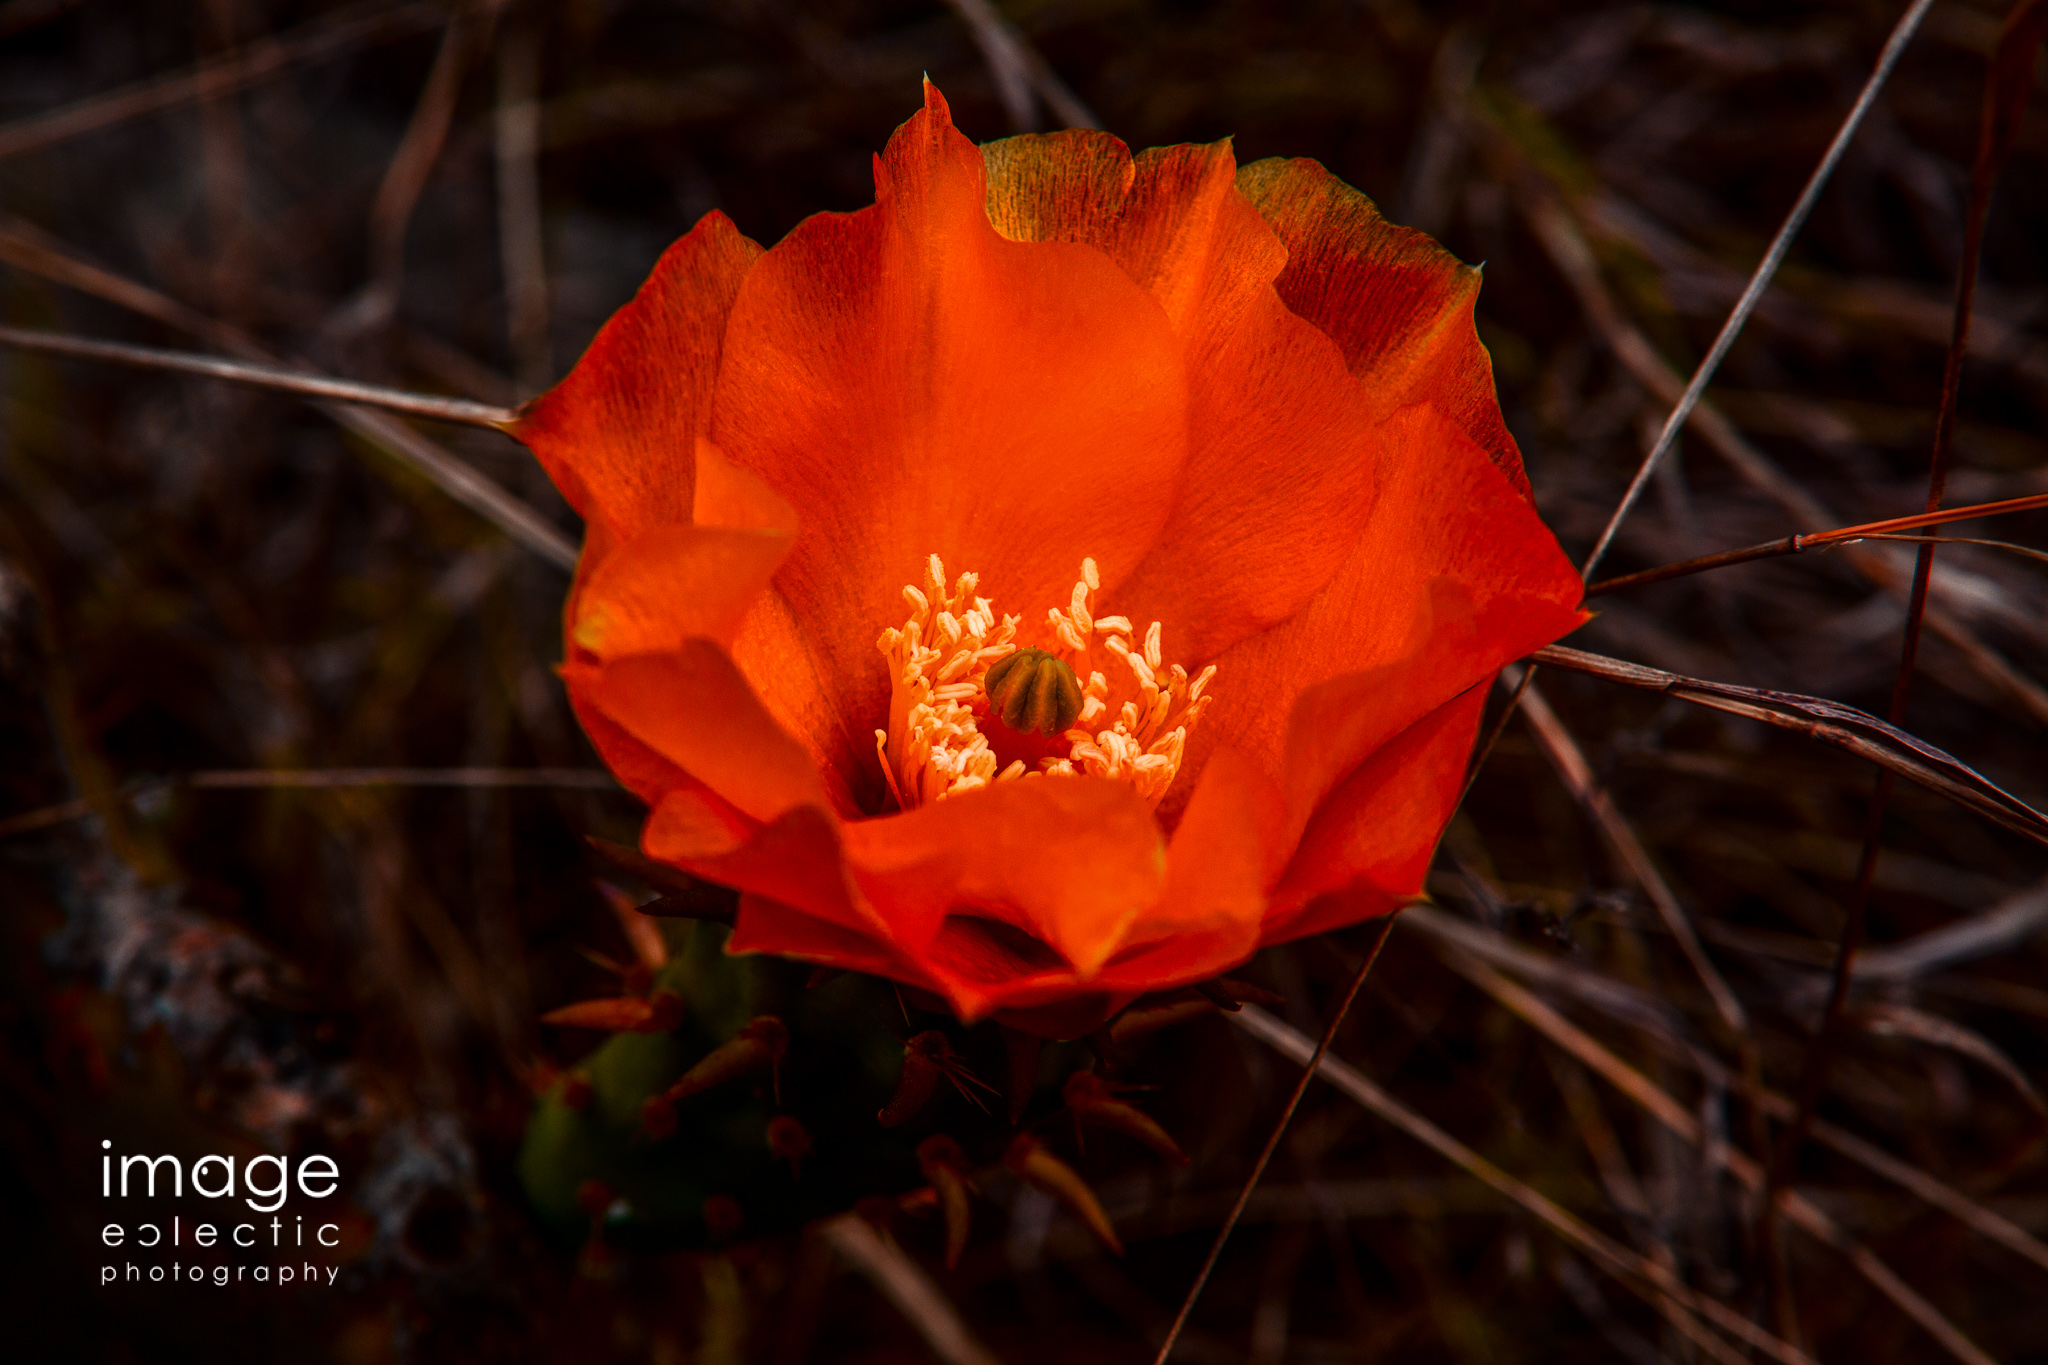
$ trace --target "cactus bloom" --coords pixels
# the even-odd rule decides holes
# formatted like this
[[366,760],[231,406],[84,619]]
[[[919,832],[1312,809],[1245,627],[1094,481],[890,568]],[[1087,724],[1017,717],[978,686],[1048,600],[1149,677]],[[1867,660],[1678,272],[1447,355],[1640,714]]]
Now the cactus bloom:
[[885,976],[943,997],[964,1018],[997,1017],[1052,1035],[1085,1031],[1139,994],[1212,977],[1269,944],[1385,914],[1416,893],[1461,787],[1487,684],[1501,667],[1582,621],[1579,581],[1536,513],[1471,318],[1480,276],[1307,160],[1236,165],[1228,144],[1130,151],[1108,134],[1075,131],[972,145],[929,85],[924,104],[876,159],[873,207],[812,217],[765,253],[715,212],[671,248],[566,379],[523,411],[517,430],[586,522],[585,550],[566,606],[564,679],[582,724],[619,779],[647,803],[646,854],[742,892],[730,950],[780,954]]

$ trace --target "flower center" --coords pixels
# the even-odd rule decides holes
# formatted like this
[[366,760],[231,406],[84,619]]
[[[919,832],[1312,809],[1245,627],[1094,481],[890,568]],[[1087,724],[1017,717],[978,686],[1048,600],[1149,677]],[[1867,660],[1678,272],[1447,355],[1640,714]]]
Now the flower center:
[[1183,760],[1187,736],[1209,703],[1203,692],[1216,671],[1212,664],[1191,680],[1184,667],[1162,663],[1160,623],[1152,623],[1138,646],[1130,619],[1090,614],[1087,598],[1101,586],[1096,563],[1087,559],[1065,609],[1051,608],[1029,642],[1021,641],[1018,615],[995,616],[990,599],[976,596],[978,574],[962,573],[948,591],[941,559],[929,557],[924,585],[903,589],[912,613],[902,628],[883,630],[877,645],[891,665],[892,691],[889,726],[875,735],[889,790],[903,810],[1000,782],[1043,776],[1092,775],[1125,782],[1155,806],[1174,781]]

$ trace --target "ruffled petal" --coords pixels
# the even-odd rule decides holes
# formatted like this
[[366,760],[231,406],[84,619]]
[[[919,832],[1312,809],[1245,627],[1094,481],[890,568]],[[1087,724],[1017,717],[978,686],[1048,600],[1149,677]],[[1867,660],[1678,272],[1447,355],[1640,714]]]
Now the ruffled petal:
[[951,127],[944,101],[928,87],[926,109],[900,129],[876,165],[877,205],[861,212],[808,219],[751,270],[730,315],[715,402],[713,437],[730,458],[756,472],[797,510],[803,529],[775,583],[805,634],[824,685],[848,715],[886,716],[888,684],[876,633],[903,620],[902,585],[920,580],[927,554],[939,553],[953,572],[972,569],[1010,609],[1064,602],[1083,556],[1094,556],[1106,581],[1121,579],[1153,543],[1181,475],[1186,439],[1186,388],[1180,353],[1160,308],[1100,252],[1079,245],[1006,242],[987,223],[981,154]]
[[794,539],[780,532],[686,525],[647,531],[586,572],[567,634],[572,657],[614,658],[673,649],[689,638],[702,637],[728,646]]
[[611,318],[567,377],[524,409],[512,433],[533,450],[567,500],[584,517],[591,544],[614,547],[651,528],[689,524],[693,498],[693,450],[707,423],[727,320],[743,279],[762,251],[715,210],[665,252],[633,300]]
[[[872,717],[848,714],[841,697],[824,683],[812,645],[780,586],[771,579],[751,596],[730,637],[718,637],[778,723],[805,746],[817,766],[835,810],[848,818],[879,803],[857,760]],[[693,514],[698,526],[764,532],[792,542],[801,525],[793,509],[754,474],[728,459],[711,441],[699,439]]]
[[1098,977],[1102,984],[1153,990],[1211,977],[1249,958],[1259,945],[1268,905],[1268,892],[1285,861],[1283,795],[1270,779],[1245,757],[1226,747],[1212,752],[1168,846],[1166,881],[1158,901],[1133,918]]
[[623,787],[651,806],[670,792],[685,786],[703,786],[676,765],[587,701],[579,688],[575,664],[566,664],[561,669],[571,706],[581,727],[608,769]]
[[1461,796],[1475,734],[1483,711],[1486,687],[1477,685],[1410,726],[1348,774],[1315,811],[1286,872],[1272,896],[1272,916],[1263,933],[1267,943],[1293,939],[1393,911],[1420,892],[1442,831]]
[[697,535],[697,448],[706,427],[728,314],[742,279],[762,252],[715,211],[666,251],[634,298],[611,318],[564,381],[526,406],[512,433],[530,447],[587,526],[577,577],[565,602],[564,631],[571,655],[564,669],[574,710],[600,752],[626,787],[650,802],[695,780],[588,699],[584,689],[601,659],[657,649],[697,633],[732,644],[795,530],[788,508],[766,515],[758,487],[748,517],[736,515],[746,503],[731,478],[718,485],[727,499],[706,522],[729,530],[724,534]]
[[898,945],[932,963],[954,959],[954,973],[983,985],[991,984],[992,963],[1007,963],[1010,974],[1058,973],[1086,978],[1114,951],[1132,921],[1161,898],[1166,864],[1166,844],[1147,804],[1126,785],[1105,779],[1078,777],[1014,780],[930,804],[898,816],[850,824],[843,833],[856,880],[873,902],[886,907]]
[[841,826],[827,813],[815,807],[795,807],[768,823],[733,824],[717,809],[684,793],[664,800],[653,812],[643,833],[643,847],[649,856],[675,864],[703,878],[743,892],[733,951],[772,951],[821,960],[859,948],[862,959],[894,959],[890,928],[867,904],[850,877],[841,842]]
[[[887,976],[941,993],[964,1018],[979,1017],[1000,1006],[1045,1004],[1082,992],[1136,923],[1167,895],[1167,849],[1148,806],[1122,784],[1092,777],[1011,781],[890,817],[842,823],[814,806],[793,806],[767,822],[738,802],[739,821],[691,791],[663,801],[651,816],[642,841],[648,854],[745,893],[732,951],[765,951],[849,965],[887,963]],[[1225,853],[1188,869],[1236,876],[1233,885],[1212,895],[1182,884],[1183,921],[1208,926],[1229,923],[1246,957],[1257,942],[1259,911],[1242,886],[1266,875],[1240,871]],[[1245,809],[1243,798],[1228,794],[1201,827],[1226,847],[1241,847],[1224,823]]]
[[805,630],[778,584],[772,581],[743,617],[729,653],[777,723],[803,744],[817,768],[834,811],[848,819],[882,805],[880,784],[874,773],[863,770],[863,759],[872,752],[872,715],[849,714],[844,697],[826,685]]
[[[829,771],[826,761],[841,750],[842,721],[810,674],[806,649],[769,585],[794,539],[794,513],[755,476],[723,459],[714,446],[699,438],[692,504],[696,522],[649,527],[601,557],[586,556],[566,610],[565,633],[569,657],[563,671],[572,699],[593,740],[629,787],[652,804],[681,781],[677,756],[647,741],[659,719],[616,710],[641,691],[606,684],[607,669],[619,660],[670,655],[694,639],[726,650],[747,677],[758,709],[765,707],[771,722],[761,733],[784,732],[802,743],[836,810],[852,811],[843,775]],[[662,697],[656,710],[676,702]],[[775,736],[777,753],[788,747]]]
[[1287,264],[1273,284],[1287,306],[1331,338],[1377,412],[1387,413],[1413,402],[1427,401],[1481,448],[1526,499],[1529,491],[1518,450],[1498,408],[1489,357],[1477,336],[1472,316],[1481,278],[1423,232],[1387,223],[1370,199],[1309,159],[1264,159],[1238,172],[1239,188],[1275,232],[1287,251]]
[[888,940],[847,926],[842,920],[817,916],[762,895],[742,895],[733,934],[727,939],[726,952],[736,955],[764,953],[883,977],[906,985],[934,987],[929,977],[915,962],[896,953]]
[[939,803],[921,830],[907,817],[857,825],[858,834],[887,837],[886,859],[848,839],[858,882],[896,917],[909,905],[922,905],[934,931],[921,944],[899,934],[898,947],[966,1019],[995,1013],[1007,1023],[1049,1036],[1078,1037],[1141,994],[1214,976],[1248,959],[1261,944],[1283,819],[1280,793],[1250,764],[1226,751],[1213,757],[1171,844],[1162,849],[1150,814],[1119,785],[1090,779],[1031,780]]
[[633,655],[596,665],[565,666],[572,692],[647,749],[699,781],[748,818],[767,823],[798,806],[828,807],[816,766],[804,748],[777,724],[729,656],[710,639],[686,639],[667,652]]
[[1215,978],[1250,959],[1264,943],[1263,933],[1248,943],[1236,924],[1204,930],[1194,930],[1133,946],[1115,956],[1090,984],[1105,987],[1130,998]]
[[1106,601],[1121,615],[1167,622],[1177,654],[1210,659],[1235,640],[1285,619],[1336,571],[1349,545],[1343,528],[1371,495],[1382,454],[1370,409],[1333,342],[1287,307],[1273,286],[1288,261],[1284,246],[1237,186],[1237,169],[1228,143],[1147,150],[1133,160],[1121,142],[1105,134],[1079,131],[1012,138],[986,146],[990,220],[1006,235],[1029,241],[1080,241],[1099,247],[1161,303],[1186,353],[1190,384],[1189,465],[1171,516],[1149,556]]
[[[1582,621],[1580,581],[1531,507],[1482,450],[1432,407],[1414,405],[1383,423],[1392,446],[1404,453],[1365,516],[1350,556],[1335,577],[1290,621],[1239,643],[1219,659],[1212,708],[1192,737],[1190,762],[1225,744],[1239,750],[1284,786],[1290,846],[1333,790],[1410,727],[1494,674],[1504,664],[1569,631]],[[1405,780],[1398,770],[1387,770],[1386,781]]]

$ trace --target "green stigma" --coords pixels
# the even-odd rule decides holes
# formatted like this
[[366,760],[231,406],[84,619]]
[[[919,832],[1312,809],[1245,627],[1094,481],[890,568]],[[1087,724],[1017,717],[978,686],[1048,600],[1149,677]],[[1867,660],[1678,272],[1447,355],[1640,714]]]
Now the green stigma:
[[1041,649],[1023,648],[1003,658],[989,668],[984,683],[992,714],[1013,730],[1054,736],[1073,726],[1081,713],[1083,701],[1080,685],[1072,667]]

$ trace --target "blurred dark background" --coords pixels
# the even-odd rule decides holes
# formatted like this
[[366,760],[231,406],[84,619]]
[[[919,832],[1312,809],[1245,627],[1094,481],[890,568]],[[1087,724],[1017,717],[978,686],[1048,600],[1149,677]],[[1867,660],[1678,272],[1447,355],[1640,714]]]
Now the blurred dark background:
[[[594,1038],[535,1024],[544,1010],[614,989],[584,950],[628,957],[583,836],[633,841],[639,810],[601,782],[553,677],[564,574],[441,493],[383,439],[296,400],[168,376],[0,351],[0,1280],[9,1358],[132,1361],[916,1361],[938,1358],[919,1329],[815,1231],[593,1265],[533,1219],[513,1168],[535,1083]],[[1871,68],[1899,4],[1251,3],[664,0],[319,5],[270,0],[0,0],[0,322],[214,352],[258,349],[340,375],[512,404],[556,379],[672,240],[713,207],[768,244],[808,214],[871,201],[870,161],[932,77],[977,140],[1090,114],[1133,146],[1233,137],[1238,159],[1309,155],[1486,271],[1479,323],[1541,507],[1570,553],[1582,555]],[[1766,1322],[1749,1196],[1711,1151],[1761,1147],[1729,1076],[1791,1090],[1810,1039],[1859,843],[1869,770],[1793,734],[1548,672],[1549,738],[1510,724],[1439,857],[1437,920],[1399,925],[1336,1049],[1412,1108],[1634,1252]],[[1826,1361],[2048,1360],[2048,1210],[2044,850],[1913,787],[1886,823],[1866,976],[1821,1114],[1849,1144],[1811,1144],[1795,1175],[1835,1245],[1793,1230],[1785,1275],[1805,1342]],[[1616,571],[1915,509],[1922,503],[1983,73],[2005,5],[1938,0],[1674,458],[1616,544]],[[1686,1361],[1711,1358],[1580,1249],[1334,1089],[1312,1089],[1175,1357],[1189,1361]],[[962,1267],[941,1270],[936,1227],[902,1219],[893,1234],[1004,1363],[1148,1360],[1297,1071],[1214,1017],[1144,1038],[1122,1060],[1194,1164],[1174,1171],[1115,1136],[1061,1149],[1103,1197],[1129,1249],[1118,1259],[1014,1181],[988,1183]],[[1910,546],[1868,544],[1615,595],[1572,644],[1683,673],[1884,707],[1896,663]],[[101,1140],[120,1152],[335,1152],[347,1174],[340,1278],[331,1289],[98,1285]],[[2048,514],[1950,528],[2035,549],[1946,546],[1908,726],[2038,806],[2048,805]],[[1993,203],[1950,502],[2048,492],[2048,125],[2038,93]],[[1744,1009],[1730,1030],[1635,875],[1557,775],[1558,734],[1573,735]],[[1365,929],[1269,952],[1245,970],[1313,1035],[1371,934]],[[1703,1150],[1508,1007],[1487,963],[1534,992],[1704,1126]],[[417,428],[576,534],[573,519],[522,449],[488,432]],[[318,779],[373,768],[482,771],[453,787]],[[314,773],[291,790],[222,786],[249,768]]]

